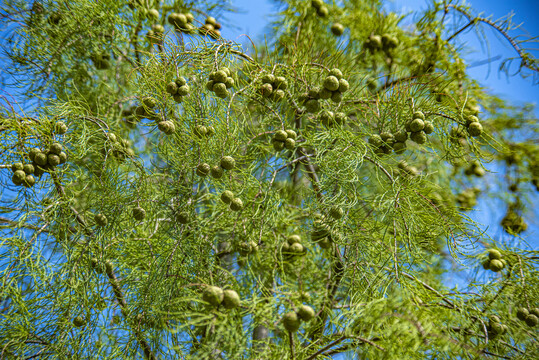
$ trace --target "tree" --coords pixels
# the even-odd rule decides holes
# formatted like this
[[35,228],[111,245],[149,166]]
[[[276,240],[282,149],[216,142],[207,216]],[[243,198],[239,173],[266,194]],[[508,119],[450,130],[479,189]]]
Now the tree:
[[[434,1],[428,9],[414,15],[414,27],[403,27],[404,16],[384,11],[381,0],[350,0],[339,2],[283,0],[268,43],[246,48],[221,37],[220,29],[234,5],[221,1],[87,0],[34,1],[6,0],[2,5],[3,89],[0,125],[1,226],[0,359],[68,358],[227,359],[323,359],[342,353],[365,359],[444,358],[533,358],[537,356],[538,288],[538,253],[526,242],[539,176],[538,129],[532,106],[517,107],[488,93],[467,74],[460,37],[468,30],[494,29],[515,51],[515,59],[507,59],[502,70],[536,78],[539,64],[531,51],[534,41],[505,18],[498,21],[476,15],[468,6],[452,0]],[[478,199],[508,206],[502,225],[508,236],[492,238],[470,217]],[[496,163],[506,179],[485,172],[485,163]],[[458,272],[466,274],[457,286],[447,279]]]

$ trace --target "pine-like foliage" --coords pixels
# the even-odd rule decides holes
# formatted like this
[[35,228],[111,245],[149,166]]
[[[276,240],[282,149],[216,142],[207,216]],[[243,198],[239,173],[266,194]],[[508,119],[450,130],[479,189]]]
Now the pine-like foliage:
[[[539,255],[527,242],[534,201],[539,179],[538,129],[532,106],[515,107],[487,93],[466,73],[461,36],[468,31],[494,31],[514,49],[515,58],[504,61],[502,70],[537,79],[538,63],[532,54],[534,37],[527,37],[506,18],[497,21],[479,16],[457,0],[434,1],[427,10],[405,17],[385,11],[381,0],[278,0],[266,43],[248,49],[220,36],[235,5],[224,1],[138,0],[4,0],[1,6],[2,93],[0,99],[0,359],[328,359],[340,354],[359,359],[537,358],[539,303],[537,266]],[[479,200],[488,206],[508,207],[501,224],[507,235],[492,239],[471,215]],[[494,165],[506,178],[486,171],[484,164]]]

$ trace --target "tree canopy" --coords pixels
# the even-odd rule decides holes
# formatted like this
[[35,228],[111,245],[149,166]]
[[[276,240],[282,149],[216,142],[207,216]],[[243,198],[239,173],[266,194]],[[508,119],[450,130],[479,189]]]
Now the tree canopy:
[[[246,46],[220,36],[236,9],[233,1],[183,0],[4,0],[0,6],[2,68],[0,110],[0,358],[5,359],[328,359],[343,356],[364,359],[510,359],[530,359],[539,356],[537,326],[539,321],[538,254],[528,223],[536,221],[539,174],[538,128],[533,105],[515,105],[486,91],[468,72],[462,35],[473,29],[485,43],[484,31],[491,28],[514,52],[514,57],[505,59],[500,70],[537,81],[539,62],[534,56],[535,39],[507,18],[497,20],[479,15],[461,0],[433,0],[427,9],[407,16],[387,11],[382,0],[278,0],[266,40]],[[472,217],[478,202],[507,209],[499,225],[505,235],[494,238]]]

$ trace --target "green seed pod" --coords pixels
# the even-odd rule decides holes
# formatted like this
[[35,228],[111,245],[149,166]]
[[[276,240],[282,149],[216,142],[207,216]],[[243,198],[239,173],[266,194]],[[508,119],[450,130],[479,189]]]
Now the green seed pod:
[[18,162],[13,164],[12,163],[11,168],[12,172],[14,172],[18,170],[24,170],[24,165],[20,162]]
[[140,221],[141,221],[145,218],[146,214],[146,212],[142,207],[138,206],[132,209],[132,214],[135,220]]
[[284,327],[287,331],[292,332],[296,332],[299,328],[301,323],[296,313],[292,311],[283,316],[282,321]]
[[434,130],[434,127],[432,123],[433,122],[427,121],[424,122],[424,127],[423,131],[427,134],[431,134]]
[[64,134],[67,132],[68,128],[66,124],[60,121],[55,123],[55,132],[60,135]]
[[166,92],[172,95],[174,95],[176,94],[178,89],[178,84],[177,86],[176,82],[172,81],[173,82],[169,82],[166,87]]
[[424,131],[420,131],[418,132],[414,132],[410,135],[410,139],[418,144],[424,144],[427,140],[427,136]]
[[[210,91],[213,91],[213,87],[215,83],[213,80],[208,80],[210,81],[206,82],[206,89]],[[225,86],[226,88],[226,83]]]
[[[218,93],[222,93],[227,91],[226,85],[224,82],[220,82],[214,81],[213,90],[216,94]],[[226,77],[225,80],[226,82]]]
[[324,4],[323,0],[311,0],[311,6],[317,9],[324,5]]
[[107,220],[106,216],[100,213],[94,215],[94,220],[98,226],[102,227],[107,225],[108,224],[108,220]]
[[408,139],[408,133],[405,131],[403,130],[401,130],[393,134],[395,141],[403,143]]
[[202,297],[203,301],[207,302],[208,303],[212,306],[216,307],[220,305],[224,298],[224,294],[223,290],[219,287],[215,286],[208,286],[204,291]]
[[425,120],[425,115],[420,111],[415,111],[413,114],[412,119],[418,119]]
[[466,117],[466,126],[468,126],[473,122],[479,122],[479,120],[476,116],[472,115],[470,115]]
[[326,89],[331,91],[335,91],[339,89],[339,81],[337,77],[330,75],[324,80],[323,84]]
[[153,9],[153,8],[149,10],[147,14],[149,18],[156,20],[159,18],[159,13],[157,9]]
[[284,143],[284,147],[289,150],[293,150],[294,149],[296,144],[295,140],[291,138],[287,138]]
[[288,129],[287,131],[286,129],[287,137],[288,138],[292,138],[290,139],[296,140],[297,138],[297,134],[294,130]]
[[411,132],[418,132],[424,129],[425,125],[424,121],[418,118],[414,119],[413,119],[409,126]]
[[324,100],[330,99],[333,93],[333,92],[325,88],[321,88],[319,94],[318,94],[320,99],[326,99]]
[[503,327],[501,323],[497,322],[492,322],[490,323],[489,324],[489,330],[494,334],[498,335],[503,333]]
[[489,249],[488,251],[488,255],[490,260],[496,259],[498,260],[502,258],[500,251],[496,249]]
[[504,268],[504,264],[499,260],[496,259],[490,260],[489,269],[495,272],[499,272]]
[[273,85],[274,81],[275,83],[276,77],[272,74],[264,74],[261,79],[262,83],[268,83]]
[[370,47],[373,49],[378,49],[382,48],[382,39],[380,35],[372,35],[370,36],[369,37],[370,43]]
[[400,154],[404,153],[406,151],[407,147],[406,148],[406,143],[402,142],[395,142],[392,147],[395,152],[395,153]]
[[226,309],[232,309],[236,308],[240,306],[240,298],[237,292],[233,290],[229,289],[228,290],[224,290],[223,303],[222,301],[223,305]]
[[275,140],[282,141],[284,142],[287,138],[288,137],[288,133],[284,130],[279,130],[275,132],[273,139]]
[[341,112],[337,112],[336,114],[335,112],[335,123],[340,124],[338,125],[343,125],[346,121],[347,117],[345,113]]
[[197,166],[196,173],[198,176],[203,177],[207,176],[211,169],[210,165],[206,163],[202,163]]
[[539,308],[535,307],[537,308],[531,308],[529,311],[529,313],[534,315],[538,317],[539,319]]
[[239,211],[243,208],[243,204],[242,200],[238,198],[234,198],[230,203],[230,209],[233,211]]
[[226,170],[232,170],[235,166],[235,160],[233,157],[229,156],[224,156],[221,158],[220,165],[221,167]]
[[288,82],[286,78],[282,76],[278,76],[276,77],[275,78],[274,85],[276,89],[286,90],[288,86]]
[[337,220],[342,218],[344,214],[344,212],[342,208],[338,207],[334,206],[336,207],[332,207],[329,211],[329,215],[333,218]]
[[282,151],[284,149],[285,143],[283,141],[279,141],[274,139],[273,138],[272,143],[274,150],[278,151]]
[[268,83],[263,83],[260,88],[260,92],[264,97],[268,97],[272,94],[273,90],[273,89],[272,85]]
[[315,113],[319,111],[320,109],[320,105],[318,101],[314,99],[310,99],[305,103],[305,107],[308,113]]
[[206,135],[208,131],[206,127],[203,125],[196,125],[194,129],[194,133],[197,137],[202,138]]
[[38,152],[34,157],[34,162],[39,165],[43,166],[47,165],[47,161],[48,161],[47,155],[41,152]]
[[48,158],[47,161],[50,166],[56,166],[60,164],[60,157],[57,155],[52,153],[50,154],[49,154],[47,158]]
[[220,197],[223,202],[227,204],[230,204],[234,198],[234,193],[229,190],[224,190]]
[[24,165],[22,170],[27,174],[25,175],[30,175],[34,173],[35,169],[33,165],[31,164],[24,164]]
[[297,243],[301,243],[301,237],[298,235],[290,235],[287,239],[288,244],[291,245]]
[[328,110],[323,110],[320,114],[320,119],[321,123],[325,126],[331,126],[334,124],[335,120],[335,116],[333,112]]
[[301,255],[305,253],[305,248],[302,244],[298,243],[293,243],[295,244],[291,244],[289,248],[289,252],[295,255]]
[[472,122],[468,127],[468,133],[473,137],[477,137],[481,135],[483,130],[482,125],[478,122]]
[[227,79],[228,76],[227,75],[223,70],[219,70],[215,72],[213,76],[213,80],[217,83],[225,83]]
[[536,315],[532,314],[529,314],[526,318],[525,320],[526,324],[530,327],[535,327],[539,323],[539,319]]
[[341,70],[337,68],[332,68],[334,69],[331,69],[328,75],[329,76],[333,76],[337,78],[339,80],[343,78],[343,74]]
[[343,97],[342,93],[338,91],[334,91],[331,96],[331,98],[332,102],[336,103],[340,103],[341,102]]
[[210,16],[205,19],[205,24],[209,24],[213,26],[215,26],[217,23],[216,19],[213,17]]
[[349,85],[348,81],[344,79],[340,79],[339,82],[339,86],[338,91],[341,93],[343,93],[349,90],[350,85]]
[[148,109],[153,109],[156,105],[157,104],[156,100],[152,97],[144,97],[142,100],[143,103],[145,107],[150,108]]
[[83,317],[79,316],[78,316],[74,318],[72,322],[75,327],[81,327],[85,325],[86,323],[85,319]]
[[215,128],[212,126],[208,126],[206,127],[207,131],[206,136],[209,137],[213,136],[215,133]]
[[15,185],[21,185],[25,179],[27,175],[26,174],[23,170],[17,170],[13,173],[12,178],[12,180]]
[[174,81],[176,84],[178,88],[186,85],[187,83],[186,79],[185,78],[180,76],[181,77],[179,77]]
[[526,308],[522,307],[517,309],[516,315],[519,320],[525,321],[528,315],[529,315],[529,311]]
[[301,305],[298,309],[297,314],[300,319],[306,322],[310,321],[315,316],[315,312],[314,309],[309,306],[305,305]]
[[188,95],[190,91],[190,87],[187,85],[182,85],[184,86],[180,86],[177,90],[177,95],[182,96],[186,96]]
[[222,177],[224,173],[223,168],[220,166],[216,165],[211,167],[210,174],[213,178],[218,179],[222,178]]
[[336,36],[340,36],[342,35],[344,31],[344,27],[342,24],[338,23],[334,23],[331,27],[331,32]]
[[234,87],[235,83],[235,82],[233,78],[229,76],[229,78],[228,76],[225,82],[225,85],[227,89],[230,88]]
[[374,147],[379,147],[383,145],[383,141],[380,135],[376,134],[371,136],[370,136],[368,140],[369,144],[370,144]]
[[187,224],[189,221],[189,213],[188,213],[184,211],[178,211],[175,216],[175,219],[178,223],[183,224]]

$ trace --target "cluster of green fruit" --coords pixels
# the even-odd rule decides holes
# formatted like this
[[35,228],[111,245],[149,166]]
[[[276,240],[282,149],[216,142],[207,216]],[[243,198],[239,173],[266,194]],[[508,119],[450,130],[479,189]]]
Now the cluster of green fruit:
[[526,308],[522,307],[518,309],[516,315],[519,320],[523,321],[530,327],[534,327],[538,325],[539,321],[539,308],[534,308],[529,310]]
[[473,137],[477,137],[481,135],[483,130],[482,126],[477,117],[473,115],[469,115],[466,119],[466,125],[468,133]]
[[291,311],[285,314],[282,319],[282,322],[285,329],[290,332],[295,332],[299,329],[301,325],[301,321],[308,322],[314,318],[315,314],[314,309],[307,305],[300,305],[297,311]]
[[281,151],[285,148],[289,150],[293,150],[295,148],[297,135],[294,130],[289,129],[287,130],[280,130],[276,131],[271,141],[273,148],[277,151]]
[[199,33],[203,35],[209,34],[211,37],[215,39],[220,37],[221,35],[220,31],[221,27],[221,24],[217,22],[215,18],[210,16],[206,18],[205,23],[202,27],[199,28]]
[[299,101],[304,104],[306,111],[310,113],[317,113],[320,109],[320,104],[318,100],[323,99],[325,100],[330,99],[335,103],[339,103],[342,101],[343,93],[349,89],[349,82],[343,78],[342,72],[338,68],[333,68],[323,82],[323,86],[321,87],[316,86],[312,88],[306,93],[299,96]]
[[331,32],[336,36],[341,36],[344,32],[344,27],[342,24],[338,23],[333,23],[331,27]]
[[261,93],[263,97],[269,98],[274,101],[278,101],[282,100],[285,96],[284,90],[288,88],[288,83],[285,77],[281,76],[275,76],[272,74],[265,74],[261,79],[260,93]]
[[301,237],[298,235],[290,235],[287,239],[287,241],[282,244],[281,249],[282,254],[287,258],[291,258],[304,255],[306,254],[306,249],[301,243]]
[[154,24],[151,29],[150,29],[146,35],[147,38],[151,45],[152,44],[160,44],[163,42],[165,29],[161,24]]
[[239,244],[238,249],[239,254],[243,256],[246,256],[255,252],[258,251],[258,244],[254,241],[247,241]]
[[229,94],[228,89],[234,87],[235,82],[231,75],[231,71],[226,67],[224,67],[219,70],[213,72],[209,74],[209,80],[206,84],[206,88],[210,91],[214,92],[219,98],[226,98]]
[[192,23],[194,20],[194,16],[190,13],[178,13],[174,12],[169,14],[167,18],[168,23],[173,26],[178,31],[182,31],[182,32],[190,34],[194,32],[196,27]]
[[[318,215],[313,223],[313,227],[311,231],[311,240],[319,245],[321,248],[326,249],[330,248],[333,241],[333,236],[329,223],[330,219]],[[335,220],[341,219],[344,214],[344,212],[342,208],[335,206],[330,208],[328,212],[328,216]]]
[[380,156],[386,154],[390,154],[394,150],[398,154],[402,154],[406,149],[406,140],[408,139],[408,135],[406,131],[402,130],[393,134],[389,132],[383,132],[379,135],[375,134],[369,137],[368,142],[373,148],[374,152]]
[[476,188],[468,188],[463,191],[456,196],[456,200],[460,207],[467,209],[473,208],[477,203],[477,195],[479,194],[480,190]]
[[492,316],[489,318],[489,322],[487,327],[487,331],[490,338],[494,338],[498,336],[498,335],[502,335],[506,334],[508,330],[508,326],[504,324],[502,324],[500,318],[497,316]]
[[319,17],[325,17],[329,14],[329,10],[328,9],[323,1],[324,0],[313,0],[311,1],[311,5],[314,9],[315,7],[316,12]]
[[[119,138],[113,133],[108,133],[108,140],[110,140],[113,146],[112,155],[119,160],[123,160],[127,156],[134,156],[134,151],[130,147],[130,143],[128,139]],[[104,147],[103,152],[104,156],[107,151]]]
[[197,124],[193,129],[193,134],[199,138],[207,138],[213,136],[215,133],[215,128],[212,126],[206,126],[201,124]]
[[476,161],[474,161],[464,170],[464,174],[467,176],[475,175],[475,176],[479,177],[483,177],[485,173],[485,171],[481,165]]
[[99,70],[105,70],[110,68],[110,55],[106,53],[98,53],[90,56],[90,58],[94,64],[95,68]]
[[501,254],[498,250],[494,249],[490,249],[488,252],[488,258],[484,261],[483,261],[482,265],[485,270],[490,270],[494,272],[499,272],[505,267],[506,263],[505,259],[502,259],[502,255]]
[[67,154],[63,150],[62,144],[57,143],[52,143],[47,151],[42,151],[38,148],[31,149],[28,153],[28,157],[32,163],[30,164],[16,163],[12,164],[11,168],[13,172],[12,181],[16,186],[23,185],[26,187],[30,187],[34,185],[36,181],[33,175],[40,177],[43,173],[52,171],[55,166],[58,166],[66,162],[67,158]]
[[342,112],[339,112],[335,113],[329,110],[323,110],[320,114],[320,120],[321,124],[327,127],[331,127],[337,125],[344,125],[346,122],[348,118],[346,114]]
[[154,110],[157,105],[156,101],[153,97],[147,96],[142,98],[142,103],[134,108],[132,108],[122,111],[122,115],[126,118],[126,123],[130,126],[134,126],[140,121],[145,118],[151,120],[158,121],[159,119],[157,115]]
[[366,40],[364,44],[365,49],[369,50],[372,54],[373,53],[380,50],[388,51],[397,47],[399,43],[397,37],[386,33],[387,34],[379,35],[371,34]]
[[206,163],[202,163],[197,166],[196,173],[199,176],[204,177],[210,174],[214,179],[219,179],[223,176],[224,172],[223,170],[232,170],[235,166],[235,159],[230,156],[223,156],[220,161],[220,164],[212,167]]
[[243,207],[243,203],[241,199],[236,197],[235,196],[233,192],[229,190],[224,190],[220,197],[222,201],[226,204],[229,204],[229,208],[233,211],[240,211]]
[[416,166],[409,165],[406,161],[402,160],[404,161],[400,161],[397,166],[404,175],[407,175],[413,177],[419,175],[419,171]]
[[173,81],[169,82],[166,87],[166,92],[170,94],[173,98],[176,103],[180,103],[184,97],[188,95],[190,91],[190,88],[185,78],[184,77],[180,77]]
[[236,308],[240,306],[240,298],[237,292],[230,289],[224,290],[219,287],[215,286],[207,286],[204,290],[202,296],[202,300],[208,304],[213,307],[217,307],[221,305],[227,309],[232,309]]
[[501,221],[501,225],[506,232],[510,234],[519,234],[522,232],[526,231],[528,226],[521,215],[518,214],[515,210],[510,207],[504,217]]
[[466,137],[464,131],[464,129],[460,126],[456,127],[452,127],[449,135],[450,141],[461,146],[465,146],[467,143]]
[[432,123],[425,120],[425,115],[420,111],[415,111],[413,114],[412,119],[405,123],[405,130],[410,133],[410,139],[418,144],[424,144],[427,139],[427,135],[432,133],[434,131],[434,127]]

